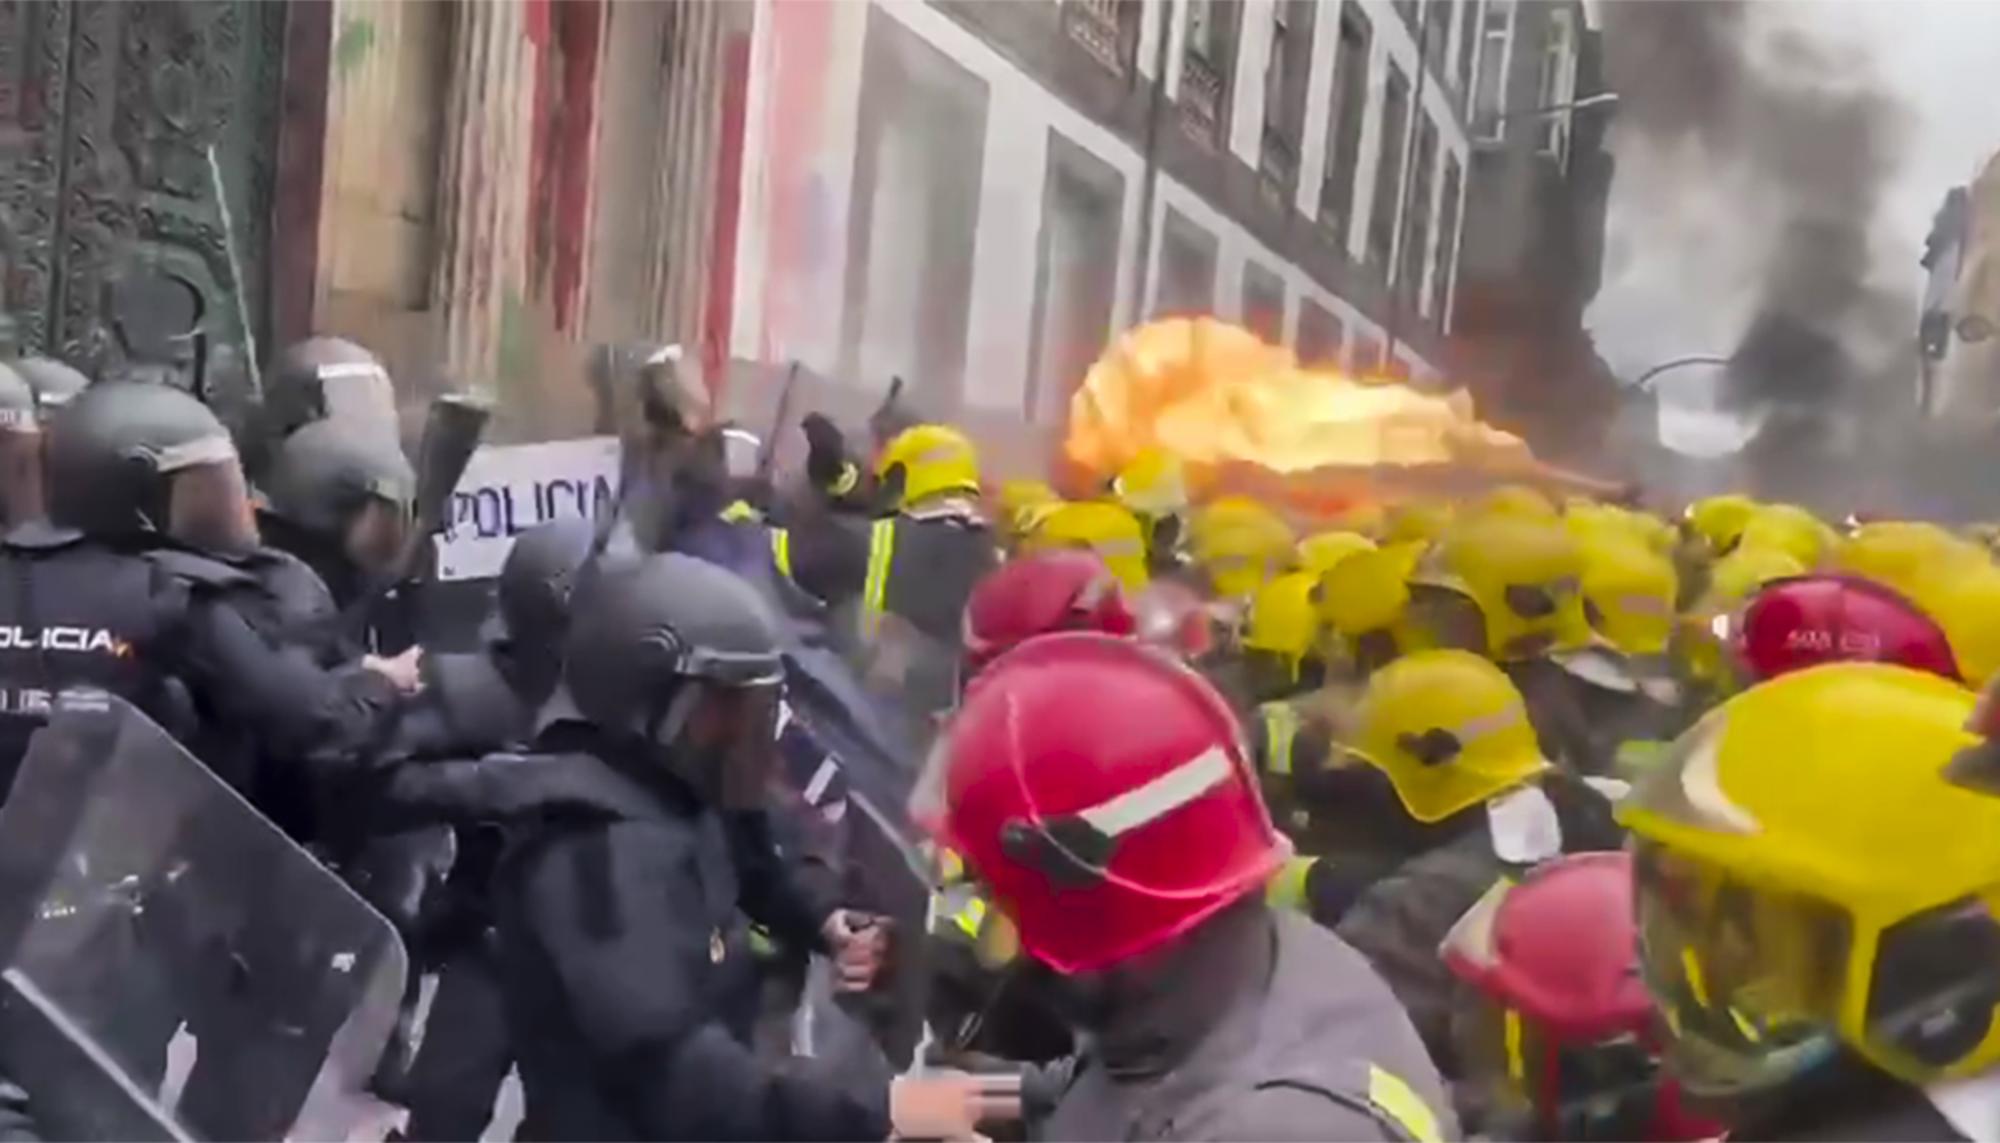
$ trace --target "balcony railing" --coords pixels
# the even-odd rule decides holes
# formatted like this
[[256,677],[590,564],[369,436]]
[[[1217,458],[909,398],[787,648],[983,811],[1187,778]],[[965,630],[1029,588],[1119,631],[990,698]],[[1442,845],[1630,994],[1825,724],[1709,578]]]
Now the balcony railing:
[[1221,115],[1224,86],[1223,76],[1217,67],[1201,54],[1189,51],[1184,58],[1178,101],[1183,117],[1183,123],[1191,135],[1199,141],[1213,145],[1217,138]]
[[1127,18],[1126,8],[1137,0],[1069,0],[1061,6],[1064,29],[1070,38],[1113,72],[1122,76],[1129,73],[1136,48],[1137,20]]

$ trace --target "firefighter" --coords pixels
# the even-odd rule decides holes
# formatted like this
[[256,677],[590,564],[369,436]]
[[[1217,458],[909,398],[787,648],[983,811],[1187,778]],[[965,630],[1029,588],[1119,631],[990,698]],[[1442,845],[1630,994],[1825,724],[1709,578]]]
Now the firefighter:
[[1665,1061],[1678,1082],[1727,1120],[1732,1138],[1921,1140],[1991,1138],[2000,1063],[2000,920],[2000,753],[1990,735],[1992,720],[1971,691],[1934,675],[1885,664],[1840,663],[1780,676],[1731,699],[1677,743],[1669,759],[1638,782],[1618,810],[1632,836],[1642,975],[1671,1035]]
[[1292,571],[1274,577],[1259,587],[1252,598],[1241,638],[1244,674],[1251,699],[1258,703],[1279,701],[1317,688],[1326,681],[1327,672],[1320,620],[1314,598],[1320,579],[1309,571]]
[[1693,1112],[1677,1083],[1662,1075],[1659,1057],[1666,1034],[1640,977],[1630,855],[1618,851],[1562,856],[1538,866],[1518,882],[1501,881],[1453,927],[1440,952],[1446,965],[1462,984],[1453,1013],[1453,1040],[1465,1073],[1455,1090],[1463,1123],[1488,1138],[1578,1141],[1659,1141],[1716,1139],[1724,1127]]
[[1288,853],[1260,799],[1234,718],[1223,698],[1186,667],[1133,641],[1084,632],[1034,639],[995,664],[974,683],[937,750],[913,811],[986,887],[1011,922],[1049,1000],[1081,1034],[1082,1052],[1023,1091],[1038,1139],[1439,1139],[1455,1133],[1444,1091],[1402,1011],[1365,962],[1331,934],[1264,905],[1262,890]]
[[1340,643],[1332,667],[1349,681],[1361,681],[1402,653],[1406,645],[1419,645],[1408,613],[1413,591],[1409,579],[1425,549],[1420,543],[1406,542],[1354,554],[1322,573],[1315,598],[1322,621]]
[[1151,574],[1172,575],[1185,565],[1183,542],[1190,502],[1185,469],[1179,457],[1159,446],[1150,446],[1142,450],[1123,466],[1111,482],[1111,491],[1117,502],[1137,517],[1143,530],[1146,566]]
[[1520,693],[1494,664],[1463,651],[1429,651],[1406,656],[1375,674],[1361,700],[1345,751],[1364,765],[1333,767],[1322,776],[1322,804],[1338,808],[1341,827],[1354,849],[1329,861],[1309,888],[1311,911],[1372,960],[1394,988],[1447,1077],[1457,1073],[1449,1026],[1451,983],[1435,951],[1449,929],[1496,881],[1561,853],[1617,848],[1622,842],[1605,795],[1543,757]]
[[1958,680],[1961,676],[1949,637],[1939,624],[1912,603],[1872,580],[1840,575],[1810,575],[1774,581],[1757,590],[1729,620],[1728,643],[1734,659],[1749,684],[1830,662],[1851,661],[1888,662]]
[[1128,637],[1136,634],[1137,619],[1119,581],[1099,557],[1088,551],[1058,550],[1015,557],[980,580],[968,599],[964,622],[964,651],[969,679],[1006,652],[1036,636],[1065,631],[1093,631]]
[[44,511],[41,465],[41,419],[33,388],[19,373],[4,363],[0,363],[0,535],[28,521],[42,518]]
[[1296,540],[1289,525],[1268,507],[1244,497],[1228,495],[1205,504],[1194,511],[1189,522],[1190,555],[1218,601],[1241,611],[1261,585],[1277,574],[1290,569],[1296,557]]
[[1737,608],[1761,586],[1772,581],[1804,574],[1806,569],[1792,557],[1780,551],[1765,549],[1736,550],[1716,561],[1705,577],[1706,585],[1700,597],[1684,611],[1677,627],[1673,652],[1687,703],[1694,710],[1706,709],[1744,685],[1740,668],[1730,644],[1732,616]]
[[1577,761],[1600,774],[1609,774],[1626,743],[1657,743],[1673,736],[1684,724],[1685,710],[1668,651],[1674,627],[1678,582],[1670,557],[1644,545],[1629,531],[1596,532],[1580,545],[1583,559],[1580,588],[1594,638],[1589,646],[1556,654],[1556,661],[1578,685],[1573,689],[1582,712],[1581,728],[1591,741]]
[[1046,513],[1062,504],[1062,498],[1046,482],[1028,479],[1011,479],[1003,481],[996,497],[997,517],[1002,529],[1002,537],[1010,551],[1015,549]]
[[918,721],[948,709],[953,695],[949,660],[956,657],[965,602],[975,583],[998,562],[994,538],[980,510],[980,480],[976,450],[964,434],[943,425],[927,424],[907,429],[888,442],[876,462],[876,482],[894,496],[895,512],[857,529],[846,521],[832,518],[808,528],[772,530],[769,541],[778,571],[838,614],[865,677],[905,695]]
[[1525,513],[1487,513],[1457,522],[1413,572],[1412,627],[1433,646],[1478,651],[1501,665],[1525,697],[1543,749],[1552,760],[1583,772],[1601,772],[1609,762],[1593,756],[1595,746],[1576,682],[1554,658],[1587,646],[1591,636],[1581,593],[1582,556],[1580,547],[1558,520]]
[[1144,523],[1124,506],[1107,501],[1063,502],[1037,511],[1035,520],[1018,545],[1020,551],[1030,553],[1061,549],[1086,549],[1096,554],[1130,594],[1136,595],[1146,589],[1150,576]]

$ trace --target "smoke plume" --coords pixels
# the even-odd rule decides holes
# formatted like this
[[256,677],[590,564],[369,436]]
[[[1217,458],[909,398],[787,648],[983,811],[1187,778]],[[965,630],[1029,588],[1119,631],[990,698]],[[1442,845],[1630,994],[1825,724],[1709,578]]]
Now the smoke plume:
[[[1621,96],[1615,140],[1622,177],[1649,180],[1637,193],[1666,216],[1701,211],[1699,226],[1718,256],[1733,261],[1730,281],[1688,282],[1688,305],[1732,308],[1725,327],[1711,313],[1704,324],[1736,339],[1725,399],[1736,406],[1767,408],[1777,422],[1824,421],[1836,412],[1881,404],[1884,388],[1908,396],[1910,300],[1886,284],[1905,277],[1910,251],[1886,251],[1892,263],[1879,266],[1871,241],[1886,186],[1897,168],[1903,113],[1897,101],[1877,83],[1866,57],[1812,40],[1783,25],[1792,5],[1723,0],[1616,2],[1602,5],[1608,79]],[[1827,435],[1809,431],[1777,434],[1793,440]]]

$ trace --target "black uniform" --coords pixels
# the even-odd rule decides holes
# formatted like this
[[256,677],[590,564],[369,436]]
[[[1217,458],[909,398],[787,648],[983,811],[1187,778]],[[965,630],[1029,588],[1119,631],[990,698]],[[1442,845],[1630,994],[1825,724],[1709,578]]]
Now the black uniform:
[[[494,904],[499,919],[502,979],[528,1104],[523,1139],[867,1139],[888,1137],[886,1107],[861,1101],[811,1077],[769,1069],[749,1047],[758,1006],[758,981],[742,919],[745,913],[786,942],[813,944],[832,903],[813,900],[777,867],[766,826],[754,815],[724,816],[664,775],[648,783],[580,748],[563,763],[602,791],[593,813],[572,813],[510,847],[496,878]],[[607,752],[586,734],[551,743]]]
[[[241,584],[241,572],[188,553],[129,554],[53,528],[29,525],[0,541],[0,721],[0,761],[11,775],[57,692],[81,688],[106,690],[127,699],[186,741],[199,741],[204,725],[253,730],[269,756],[291,759],[325,776],[355,758],[394,696],[385,680],[339,688],[329,675],[272,643],[223,600]],[[212,760],[221,776],[254,798],[258,775]]]
[[776,849],[764,807],[774,765],[778,688],[784,670],[774,618],[753,588],[728,572],[689,556],[655,555],[579,577],[564,652],[563,693],[576,713],[538,738],[537,752],[560,755],[575,788],[591,790],[589,810],[541,814],[510,842],[493,881],[502,980],[527,1103],[524,1137],[532,1139],[857,1139],[886,1137],[890,1127],[883,1087],[851,1093],[838,1084],[759,1059],[751,1046],[760,995],[744,915],[793,947],[817,947],[832,903],[815,897]]

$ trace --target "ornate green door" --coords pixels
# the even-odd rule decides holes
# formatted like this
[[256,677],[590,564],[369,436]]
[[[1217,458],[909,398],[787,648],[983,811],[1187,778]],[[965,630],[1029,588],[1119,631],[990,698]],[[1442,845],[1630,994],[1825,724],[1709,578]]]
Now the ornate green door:
[[56,354],[97,373],[158,362],[211,390],[247,360],[246,317],[253,333],[263,333],[286,4],[275,0],[0,0],[0,311],[9,316],[20,352]]

